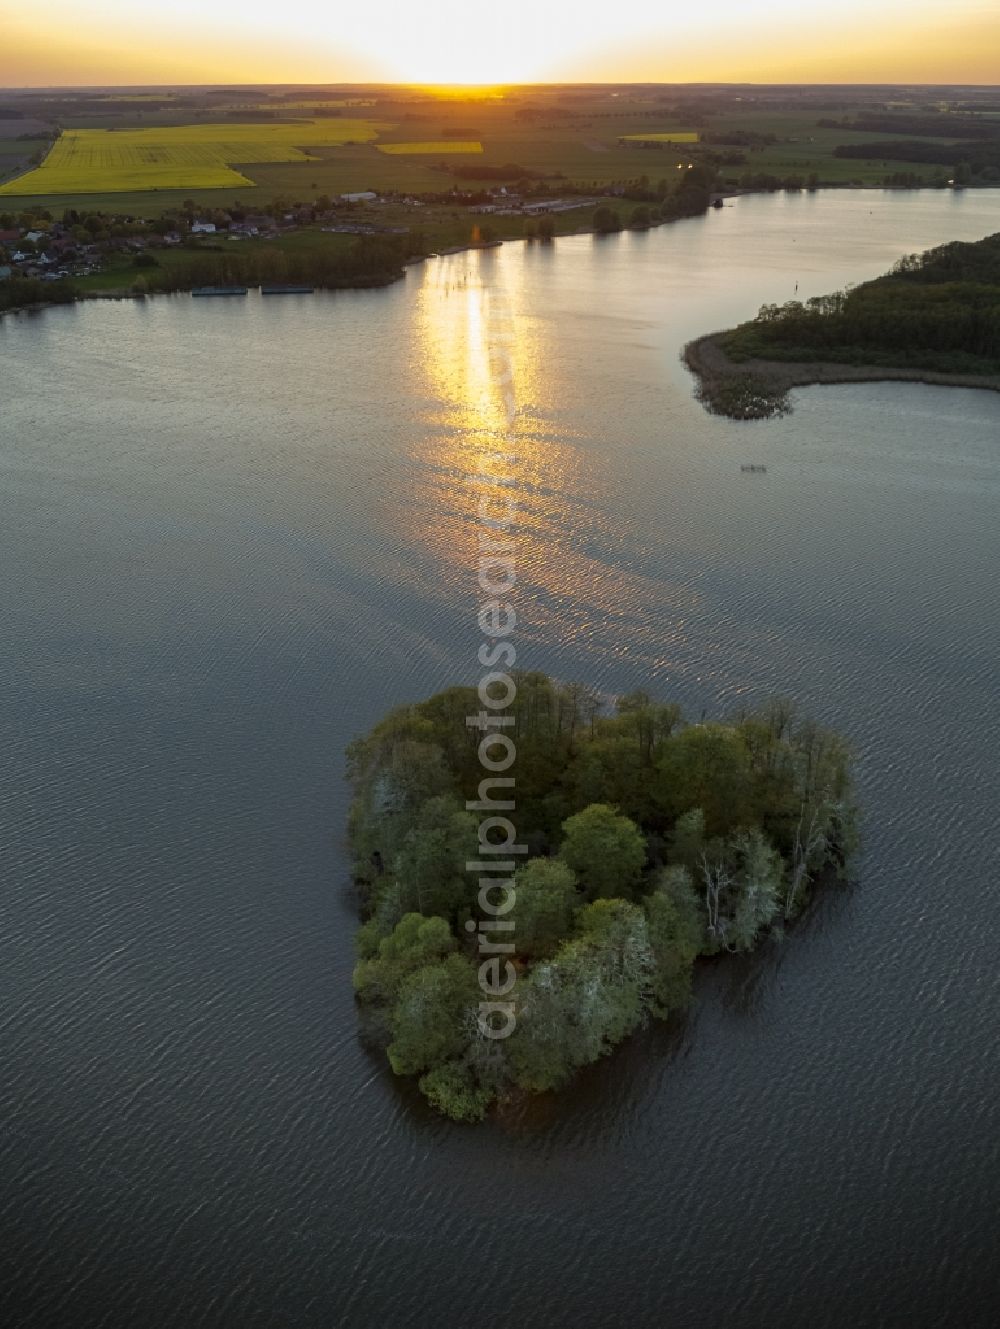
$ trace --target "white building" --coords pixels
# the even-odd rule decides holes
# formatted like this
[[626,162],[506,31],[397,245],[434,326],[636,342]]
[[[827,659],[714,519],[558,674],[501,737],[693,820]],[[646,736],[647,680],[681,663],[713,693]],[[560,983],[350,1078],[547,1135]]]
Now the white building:
[[214,234],[217,228],[214,223],[199,221],[192,222],[191,231],[192,234]]

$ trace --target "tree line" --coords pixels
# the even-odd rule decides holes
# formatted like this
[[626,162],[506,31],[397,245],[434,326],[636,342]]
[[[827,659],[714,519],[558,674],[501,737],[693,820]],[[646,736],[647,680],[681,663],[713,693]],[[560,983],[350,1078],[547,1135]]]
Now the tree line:
[[952,138],[994,140],[1000,139],[1000,124],[974,115],[940,112],[931,114],[894,113],[890,114],[863,114],[853,118],[820,118],[816,125],[821,128],[844,129],[857,132]]
[[406,260],[426,251],[426,242],[421,234],[360,236],[345,253],[319,250],[292,252],[261,246],[235,252],[230,248],[215,250],[202,246],[185,254],[185,263],[162,268],[149,250],[134,260],[141,273],[132,284],[132,291],[169,292],[216,284],[249,286],[264,283],[306,284],[323,288],[387,284],[402,276]]
[[920,368],[948,372],[996,375],[1000,370],[1000,233],[978,242],[953,242],[901,260],[890,273],[854,288],[802,302],[763,306],[754,320],[723,336],[722,343],[730,359],[810,360]]
[[996,183],[994,172],[1000,170],[1000,140],[946,143],[915,139],[910,141],[904,140],[876,141],[869,143],[841,145],[834,148],[833,156],[843,159],[854,159],[915,162],[955,167],[966,165],[969,171],[967,183],[973,183],[978,177],[985,176],[984,184]]

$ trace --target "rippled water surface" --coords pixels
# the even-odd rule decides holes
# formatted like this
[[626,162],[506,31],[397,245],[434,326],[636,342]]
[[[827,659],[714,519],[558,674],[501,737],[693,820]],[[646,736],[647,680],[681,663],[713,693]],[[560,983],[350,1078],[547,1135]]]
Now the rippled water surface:
[[[882,271],[903,252],[1000,230],[1000,193],[760,197],[652,233],[435,259],[386,291],[275,299],[95,304],[0,321],[1,876],[0,910],[0,1322],[45,1327],[628,1326],[718,1329],[995,1324],[1000,1072],[996,1061],[997,519],[1000,508],[1000,396],[891,384],[802,390],[790,419],[743,426],[704,415],[677,354],[689,337],[753,313],[760,302],[820,293]],[[855,888],[830,894],[780,949],[706,972],[686,1022],[649,1031],[529,1116],[466,1130],[441,1121],[358,1044],[349,976],[354,918],[345,880],[343,746],[395,703],[477,675],[474,493],[462,477],[488,463],[503,431],[494,352],[505,312],[517,326],[520,663],[617,691],[649,681],[696,715],[783,693],[847,731],[857,748],[866,837]]]

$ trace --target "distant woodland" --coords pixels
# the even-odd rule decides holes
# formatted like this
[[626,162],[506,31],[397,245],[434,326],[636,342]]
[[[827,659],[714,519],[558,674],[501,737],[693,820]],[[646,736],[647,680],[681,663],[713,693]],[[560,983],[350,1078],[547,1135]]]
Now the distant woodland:
[[946,373],[995,375],[1000,372],[1000,233],[976,243],[954,242],[900,260],[889,274],[847,290],[810,300],[763,307],[755,319],[718,338],[731,361],[752,359],[830,362],[933,370]]

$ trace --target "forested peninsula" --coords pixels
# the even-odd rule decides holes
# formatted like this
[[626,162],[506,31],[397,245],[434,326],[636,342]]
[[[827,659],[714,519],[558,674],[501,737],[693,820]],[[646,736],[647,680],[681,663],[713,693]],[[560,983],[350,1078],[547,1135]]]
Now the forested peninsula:
[[[362,915],[353,982],[367,1034],[385,1048],[394,1073],[418,1078],[421,1091],[438,1110],[458,1120],[479,1120],[494,1103],[565,1086],[578,1069],[600,1058],[650,1018],[665,1019],[687,1005],[698,957],[750,950],[800,912],[818,878],[843,874],[855,839],[848,751],[842,739],[780,703],[721,722],[685,723],[679,707],[638,692],[620,697],[612,710],[587,686],[560,684],[540,673],[521,673],[505,731],[516,744],[517,760],[505,778],[484,777],[474,717],[484,714],[477,689],[455,686],[421,703],[394,710],[348,750],[348,773],[355,789],[349,829]],[[503,1038],[492,1036],[480,1013],[484,974],[506,976],[498,988],[516,1016]],[[494,833],[504,818],[516,828],[516,845],[496,843]],[[486,890],[472,871],[495,868]]]
[[887,275],[844,291],[806,301],[763,306],[755,319],[728,331],[701,338],[685,347],[684,361],[699,379],[697,395],[709,411],[739,419],[764,418],[789,411],[788,392],[795,386],[894,379],[1000,390],[1000,233],[978,242],[954,242],[900,260]]

